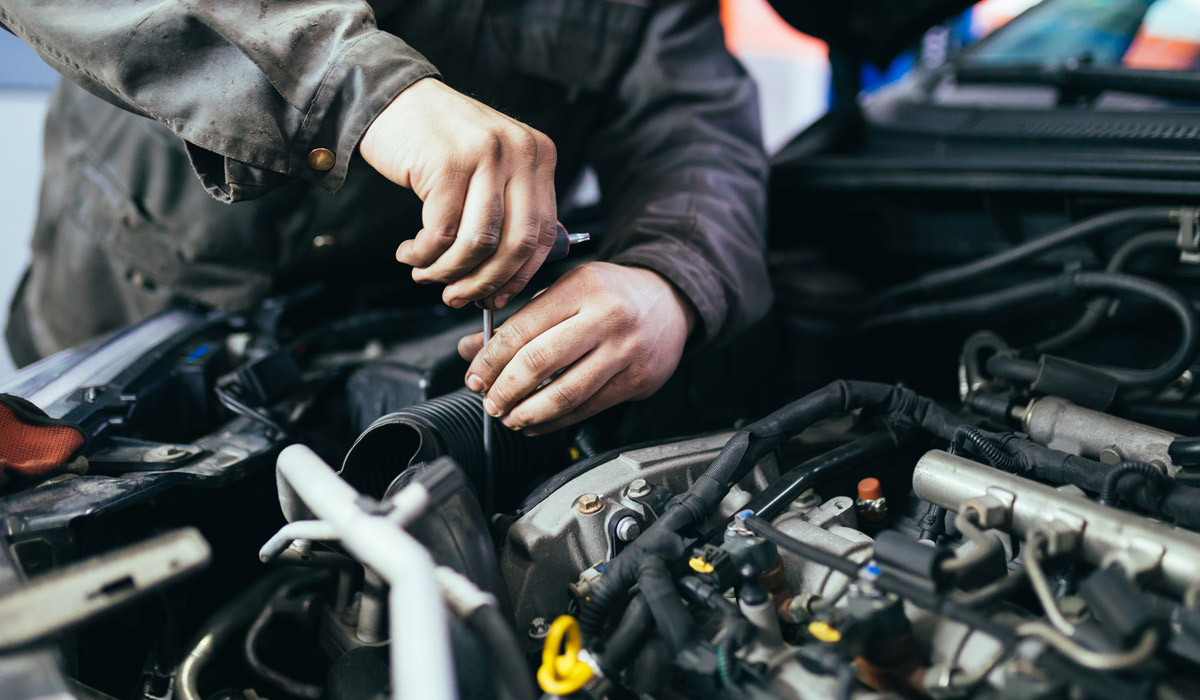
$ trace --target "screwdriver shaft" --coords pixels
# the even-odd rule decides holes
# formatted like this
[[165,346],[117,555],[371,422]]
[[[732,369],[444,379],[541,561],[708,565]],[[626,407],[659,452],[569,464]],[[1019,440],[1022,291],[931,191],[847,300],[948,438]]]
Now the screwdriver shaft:
[[[483,443],[485,467],[485,488],[484,501],[485,515],[490,516],[494,507],[494,496],[495,482],[493,444],[493,417],[484,410],[483,415]],[[485,347],[492,337],[494,326],[494,311],[489,308],[483,308],[483,342]]]

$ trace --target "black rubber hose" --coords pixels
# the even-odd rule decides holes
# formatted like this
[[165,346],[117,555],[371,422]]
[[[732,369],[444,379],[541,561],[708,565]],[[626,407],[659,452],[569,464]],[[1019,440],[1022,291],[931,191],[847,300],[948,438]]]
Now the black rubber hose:
[[1027,259],[1037,256],[1050,249],[1102,232],[1118,228],[1139,226],[1146,227],[1177,223],[1181,210],[1176,207],[1141,207],[1117,210],[1086,219],[1009,249],[966,264],[931,272],[911,281],[894,286],[882,292],[878,299],[884,301],[911,294],[928,292],[967,281]]
[[626,667],[634,658],[644,642],[646,634],[652,620],[651,610],[642,595],[634,595],[620,620],[607,639],[599,658],[599,665],[610,675],[615,674]]
[[1107,474],[1098,498],[1099,503],[1107,505],[1116,505],[1118,501],[1118,489],[1121,481],[1131,475],[1140,475],[1145,483],[1152,488],[1157,488],[1164,477],[1158,468],[1148,463],[1137,461],[1123,461]]
[[1172,462],[1179,466],[1191,466],[1200,465],[1200,437],[1179,437],[1174,439],[1168,448],[1168,454]]
[[[1075,272],[1056,279],[1068,279],[1071,286],[1080,291],[1089,292],[1121,292],[1137,294],[1157,302],[1175,315],[1181,325],[1181,339],[1174,354],[1157,368],[1146,370],[1106,367],[1096,367],[1117,381],[1122,391],[1158,388],[1175,380],[1192,365],[1200,348],[1200,326],[1188,300],[1184,296],[1160,283],[1129,275],[1101,272]],[[1038,363],[1027,359],[997,356],[989,359],[987,366],[989,372],[1012,381],[1030,383],[1037,378],[1039,370]]]
[[1059,275],[1054,277],[1030,282],[999,290],[953,300],[924,303],[870,318],[860,324],[859,330],[864,331],[887,326],[916,324],[989,314],[1010,307],[1058,298],[1068,298],[1077,293],[1069,275]]
[[1181,294],[1157,282],[1129,275],[1097,272],[1079,272],[1074,275],[1074,285],[1082,291],[1104,291],[1133,293],[1154,300],[1172,312],[1180,322],[1182,336],[1176,351],[1166,362],[1153,370],[1135,370],[1105,367],[1101,369],[1118,380],[1123,389],[1140,388],[1157,388],[1175,380],[1192,365],[1200,348],[1200,327],[1189,301]]
[[530,700],[537,696],[528,665],[521,651],[521,646],[514,632],[499,608],[493,605],[481,605],[470,613],[463,622],[474,632],[488,653],[488,664],[492,677],[497,680],[495,686],[501,700]]
[[[1052,353],[1074,345],[1093,332],[1103,321],[1113,307],[1114,301],[1111,297],[1097,297],[1088,302],[1084,312],[1070,327],[1051,337],[1037,343],[1032,347],[1035,354]],[[1113,273],[1122,271],[1132,259],[1146,250],[1156,248],[1176,248],[1178,236],[1177,231],[1155,231],[1136,236],[1127,240],[1114,252],[1105,268],[1106,272]]]
[[637,577],[639,594],[644,597],[659,632],[673,654],[678,654],[691,644],[694,624],[693,620],[675,589],[673,578],[663,559],[652,555],[642,560]]

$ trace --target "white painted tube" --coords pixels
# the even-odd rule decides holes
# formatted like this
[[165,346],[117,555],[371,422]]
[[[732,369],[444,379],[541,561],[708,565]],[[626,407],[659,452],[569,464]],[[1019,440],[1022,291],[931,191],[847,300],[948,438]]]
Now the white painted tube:
[[277,461],[278,473],[317,517],[331,525],[345,548],[389,584],[391,674],[393,700],[456,700],[457,696],[447,617],[432,558],[421,544],[385,516],[370,514],[359,505],[359,493],[344,481],[307,446],[293,444],[281,452]]

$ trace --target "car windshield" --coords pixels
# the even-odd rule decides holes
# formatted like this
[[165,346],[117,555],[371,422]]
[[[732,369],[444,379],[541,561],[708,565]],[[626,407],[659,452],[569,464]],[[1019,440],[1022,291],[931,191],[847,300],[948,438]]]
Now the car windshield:
[[1200,0],[1044,0],[965,51],[961,57],[975,65],[1035,65],[1052,66],[1081,64],[1099,67],[1147,70],[1193,71],[1200,67]]

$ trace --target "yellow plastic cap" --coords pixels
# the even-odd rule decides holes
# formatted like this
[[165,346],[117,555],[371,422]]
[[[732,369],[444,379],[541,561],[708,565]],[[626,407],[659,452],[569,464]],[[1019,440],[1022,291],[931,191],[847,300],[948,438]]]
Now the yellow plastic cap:
[[835,643],[841,640],[841,633],[824,621],[814,621],[808,627],[808,631],[813,637],[822,642],[829,643]]
[[573,694],[585,686],[593,674],[591,667],[581,660],[578,656],[582,646],[582,638],[578,622],[568,614],[557,618],[552,624],[545,639],[542,657],[542,663],[537,673],[537,680],[542,690],[548,694],[561,696]]

